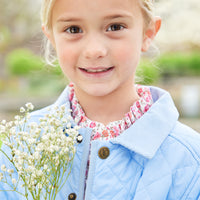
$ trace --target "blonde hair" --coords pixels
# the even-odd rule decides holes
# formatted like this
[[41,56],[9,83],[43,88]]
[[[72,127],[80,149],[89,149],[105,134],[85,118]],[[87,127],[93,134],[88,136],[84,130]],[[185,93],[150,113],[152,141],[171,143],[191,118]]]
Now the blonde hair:
[[41,13],[40,12],[41,16],[41,19],[42,25],[49,29],[51,28],[51,15],[54,4],[56,0],[42,0]]
[[[53,7],[56,0],[42,0],[41,15],[41,20],[42,24],[47,30],[51,30],[52,26],[51,21],[52,15],[51,17]],[[145,24],[144,25],[145,29],[148,28],[148,27],[152,20],[154,13],[154,5],[153,7],[154,0],[139,0],[139,5],[140,3],[142,13],[145,20]],[[45,38],[45,43],[44,47],[45,47],[44,51],[45,59],[47,63],[48,64],[54,66],[54,64],[57,59],[55,51],[51,45],[49,40]]]
[[153,18],[154,14],[154,0],[139,0],[139,2],[141,6],[142,13],[145,20],[145,26],[144,24],[145,29],[147,29]]

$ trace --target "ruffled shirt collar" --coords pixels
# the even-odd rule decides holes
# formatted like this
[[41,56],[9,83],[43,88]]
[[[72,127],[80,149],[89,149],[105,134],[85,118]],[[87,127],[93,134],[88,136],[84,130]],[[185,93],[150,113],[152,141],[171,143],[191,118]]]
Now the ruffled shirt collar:
[[146,112],[147,112],[153,103],[153,101],[149,88],[144,86],[139,85],[135,85],[137,93],[138,93],[139,97],[140,97],[138,101],[134,102],[132,106],[130,108],[130,112],[126,113],[123,119],[117,121],[111,122],[105,126],[105,125],[99,122],[93,121],[88,118],[85,114],[75,94],[73,83],[70,83],[69,88],[69,98],[71,106],[72,112],[72,116],[79,126],[85,128],[87,127],[92,128],[92,132],[91,139],[94,140],[96,139],[107,140],[114,138],[120,135],[123,131],[127,129],[138,119]]

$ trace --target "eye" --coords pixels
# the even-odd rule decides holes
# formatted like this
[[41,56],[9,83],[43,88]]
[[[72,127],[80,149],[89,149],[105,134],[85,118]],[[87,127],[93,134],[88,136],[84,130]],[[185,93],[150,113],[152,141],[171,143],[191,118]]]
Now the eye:
[[109,27],[107,30],[108,31],[117,31],[121,30],[125,28],[123,25],[119,24],[113,24],[110,26]]
[[67,33],[74,34],[82,33],[83,32],[80,27],[76,26],[72,26],[70,27],[65,30]]

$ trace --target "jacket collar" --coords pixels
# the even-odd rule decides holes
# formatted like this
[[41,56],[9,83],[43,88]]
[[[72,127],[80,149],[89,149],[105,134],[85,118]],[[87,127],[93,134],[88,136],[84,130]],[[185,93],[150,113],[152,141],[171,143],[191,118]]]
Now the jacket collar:
[[154,102],[150,109],[138,120],[128,129],[122,134],[116,138],[112,139],[111,142],[113,143],[122,145],[130,150],[140,154],[149,159],[153,158],[153,157],[163,142],[170,133],[173,128],[178,120],[179,114],[177,110],[169,93],[161,89],[154,87],[150,87],[151,92]]
[[[177,110],[169,93],[163,90],[156,87],[150,87],[150,89],[154,102],[150,109],[139,119],[129,128],[125,131],[119,136],[109,141],[115,144],[119,144],[149,159],[153,157],[163,142],[170,133],[173,128],[178,120],[179,114]],[[69,110],[70,106],[69,97],[69,90],[68,85],[54,104],[58,106],[65,104],[66,106],[66,111],[70,114]],[[76,123],[72,122],[72,125]]]

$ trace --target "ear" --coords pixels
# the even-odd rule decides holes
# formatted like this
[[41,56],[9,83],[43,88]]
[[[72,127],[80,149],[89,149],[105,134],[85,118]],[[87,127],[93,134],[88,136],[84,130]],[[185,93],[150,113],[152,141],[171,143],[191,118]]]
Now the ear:
[[157,16],[155,17],[154,18],[148,28],[144,33],[144,35],[142,47],[142,52],[146,52],[149,48],[151,44],[159,30],[161,26],[161,18]]
[[52,31],[49,30],[46,26],[42,25],[42,30],[44,34],[48,39],[51,43],[54,48],[55,48],[55,43]]

